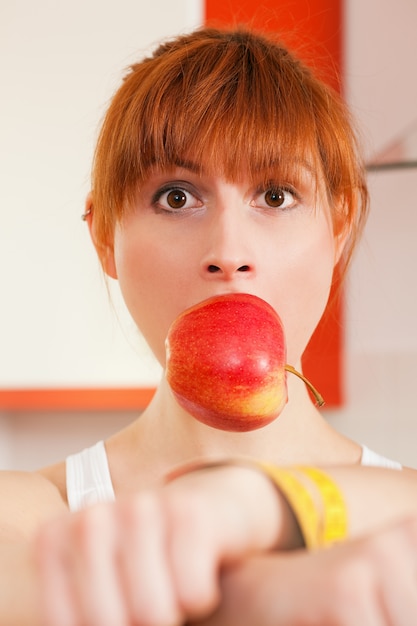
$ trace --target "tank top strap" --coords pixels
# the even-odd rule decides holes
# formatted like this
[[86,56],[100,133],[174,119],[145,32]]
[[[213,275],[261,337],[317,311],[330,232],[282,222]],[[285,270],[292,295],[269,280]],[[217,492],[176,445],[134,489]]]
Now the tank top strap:
[[398,461],[394,461],[376,453],[365,446],[362,446],[362,453],[361,464],[364,466],[370,466],[401,470],[402,466]]
[[67,497],[70,510],[75,511],[98,502],[103,502],[116,500],[111,478],[105,446],[103,441],[100,441],[91,447],[85,449],[79,453],[68,456],[66,460],[66,477]]

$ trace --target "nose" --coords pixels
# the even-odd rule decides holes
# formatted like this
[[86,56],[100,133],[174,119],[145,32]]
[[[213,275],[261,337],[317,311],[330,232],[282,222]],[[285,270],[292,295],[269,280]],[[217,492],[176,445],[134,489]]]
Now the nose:
[[205,234],[205,240],[201,268],[205,277],[219,280],[231,280],[237,277],[249,278],[255,271],[255,265],[250,246],[251,239],[249,225],[245,225],[245,219],[242,214],[233,216],[233,211],[226,210],[214,217]]

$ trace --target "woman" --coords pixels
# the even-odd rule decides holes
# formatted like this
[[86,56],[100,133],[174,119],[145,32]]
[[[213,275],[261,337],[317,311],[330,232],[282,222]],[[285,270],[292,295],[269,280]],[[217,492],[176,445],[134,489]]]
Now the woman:
[[[367,215],[367,195],[364,174],[349,116],[339,99],[282,45],[245,30],[226,31],[203,29],[162,44],[151,57],[132,67],[110,105],[102,126],[95,156],[91,191],[84,215],[105,274],[118,281],[129,312],[161,364],[165,366],[165,340],[172,322],[186,309],[210,297],[224,294],[245,293],[261,297],[279,313],[285,329],[288,362],[300,371],[303,352],[326,307],[336,266],[344,272]],[[231,466],[189,473],[161,489],[160,485],[174,468],[200,459],[207,463],[240,456],[276,465],[330,466],[329,475],[341,488],[349,510],[351,536],[359,536],[383,523],[396,522],[417,511],[410,497],[417,483],[413,471],[366,470],[359,465],[398,466],[336,432],[322,417],[301,380],[288,374],[288,401],[278,418],[265,427],[248,432],[227,432],[203,424],[178,404],[164,375],[150,404],[136,421],[106,441],[41,472],[43,477],[6,477],[14,501],[3,521],[4,534],[30,538],[43,525],[36,542],[46,624],[176,624],[205,617],[219,605],[218,569],[272,548],[295,548],[304,546],[292,505],[257,468]],[[235,568],[227,569],[232,588],[223,599],[225,615],[230,608],[224,602],[243,584]],[[234,619],[243,624],[238,603],[233,603]],[[64,511],[60,520],[45,526],[42,522]],[[257,615],[253,624],[267,623],[267,605],[264,619]],[[311,557],[320,571],[321,553]],[[212,622],[222,623],[222,612]],[[276,557],[269,554],[268,568]]]

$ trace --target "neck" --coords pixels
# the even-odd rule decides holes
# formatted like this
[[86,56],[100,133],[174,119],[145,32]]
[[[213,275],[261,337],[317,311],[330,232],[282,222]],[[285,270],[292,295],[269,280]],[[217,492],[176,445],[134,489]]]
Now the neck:
[[323,454],[330,433],[335,433],[328,426],[314,405],[304,383],[295,377],[288,377],[289,401],[280,415],[269,425],[250,432],[229,432],[209,427],[196,420],[180,407],[174,398],[164,377],[151,403],[136,423],[138,444],[142,441],[153,442],[153,454],[165,459],[170,466],[201,457],[215,459],[233,456],[249,456],[281,463],[313,462],[318,463]]

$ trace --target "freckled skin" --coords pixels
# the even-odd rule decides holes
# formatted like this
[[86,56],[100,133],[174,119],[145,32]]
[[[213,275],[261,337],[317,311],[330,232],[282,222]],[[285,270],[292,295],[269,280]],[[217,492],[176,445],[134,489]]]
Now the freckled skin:
[[169,330],[166,343],[167,355],[166,377],[179,403],[198,420],[215,428],[230,431],[249,431],[263,426],[277,418],[287,401],[286,375],[285,371],[286,353],[284,332],[279,316],[269,304],[255,296],[240,293],[213,297],[187,310],[176,319]]

